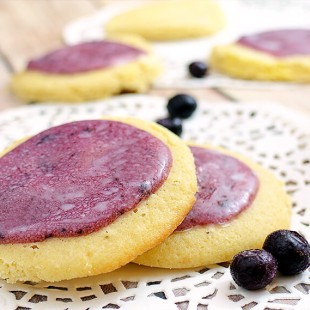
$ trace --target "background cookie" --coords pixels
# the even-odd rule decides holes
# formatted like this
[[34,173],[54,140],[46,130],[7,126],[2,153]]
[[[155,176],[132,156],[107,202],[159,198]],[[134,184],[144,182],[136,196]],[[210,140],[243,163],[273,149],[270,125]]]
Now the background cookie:
[[224,16],[218,4],[210,0],[172,0],[170,1],[164,1],[156,2],[137,8],[113,17],[106,25],[105,31],[109,34],[137,34],[149,40],[175,40],[207,36],[220,31],[224,26]]
[[260,186],[256,196],[251,206],[246,209],[235,218],[221,225],[212,224],[205,226],[196,226],[186,230],[175,232],[166,239],[163,243],[140,256],[135,261],[136,263],[149,266],[169,268],[186,268],[195,267],[218,263],[231,260],[234,255],[242,250],[252,248],[261,248],[264,241],[267,235],[274,230],[288,227],[290,222],[290,215],[291,209],[290,200],[285,192],[283,184],[273,176],[270,172],[240,155],[221,149],[223,153],[234,157],[240,160],[250,167],[257,175],[260,181]]
[[243,37],[233,44],[214,47],[210,57],[210,64],[213,69],[220,72],[237,78],[254,80],[279,81],[310,82],[310,30],[302,29],[288,29],[255,34]]
[[127,123],[150,133],[165,143],[169,148],[172,154],[173,162],[168,178],[158,190],[147,199],[140,202],[135,209],[127,212],[120,216],[112,223],[96,232],[80,237],[56,238],[52,237],[41,242],[37,242],[14,244],[0,244],[0,276],[11,282],[28,280],[35,281],[55,281],[93,275],[111,271],[127,263],[140,254],[164,240],[180,223],[191,207],[195,200],[194,195],[197,190],[193,159],[187,146],[178,138],[160,126],[135,119],[116,119],[122,122]]
[[[50,56],[53,52],[45,56],[43,67],[40,58],[30,62],[26,70],[13,76],[11,86],[14,93],[23,100],[28,101],[62,101],[75,102],[93,100],[109,96],[123,92],[143,92],[147,90],[153,81],[161,71],[161,65],[158,59],[152,55],[151,48],[143,39],[136,36],[117,36],[106,41],[102,41],[85,43],[55,51],[56,55]],[[113,57],[113,64],[103,67],[101,66],[100,62],[108,57]],[[118,54],[121,47],[123,55],[119,59],[115,58]],[[110,42],[106,49],[99,45],[106,42]],[[97,51],[100,47],[101,53],[96,56]],[[89,63],[93,63],[93,67],[87,68]],[[72,50],[74,49],[75,56],[71,57]],[[74,71],[74,67],[79,69]],[[87,49],[92,50],[88,53]]]

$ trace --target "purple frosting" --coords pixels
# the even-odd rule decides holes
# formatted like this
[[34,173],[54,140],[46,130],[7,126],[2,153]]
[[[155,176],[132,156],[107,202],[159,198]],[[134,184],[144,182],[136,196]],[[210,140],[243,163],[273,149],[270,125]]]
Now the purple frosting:
[[110,224],[124,213],[135,208],[140,201],[147,198],[161,186],[168,176],[172,163],[172,158],[169,148],[157,138],[146,132],[130,125],[114,121],[100,120],[90,120],[70,123],[48,129],[31,138],[0,158],[0,243],[20,243],[41,241],[49,237],[74,237],[94,232]]
[[256,34],[241,37],[237,42],[237,43],[245,46],[249,48],[264,52],[276,57],[284,57],[301,55],[306,56],[310,56],[310,29],[282,29],[284,30],[279,30],[264,32]]
[[30,70],[40,71],[57,74],[71,74],[106,68],[123,64],[133,61],[138,57],[146,53],[139,49],[120,43],[109,41],[94,41],[66,47],[49,53],[46,55],[36,59],[32,60],[28,63],[27,69]]
[[190,147],[195,159],[196,171],[198,183],[198,191],[196,194],[196,201],[192,209],[176,230],[184,230],[198,225],[219,224],[225,223],[235,217],[251,205],[256,195],[259,185],[259,181],[257,177],[251,169],[243,163],[232,157],[216,151],[198,147]]

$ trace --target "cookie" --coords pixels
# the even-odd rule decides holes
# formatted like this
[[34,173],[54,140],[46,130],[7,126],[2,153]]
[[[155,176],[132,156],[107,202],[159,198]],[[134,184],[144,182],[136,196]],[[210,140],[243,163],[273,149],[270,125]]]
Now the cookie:
[[111,271],[131,261],[137,256],[160,243],[180,224],[193,205],[197,188],[194,161],[190,151],[186,144],[173,134],[159,125],[131,118],[118,118],[114,119],[79,121],[51,128],[27,140],[0,158],[0,194],[2,198],[0,204],[0,276],[9,282],[24,281],[56,281],[94,275]]
[[218,4],[210,0],[173,0],[167,1],[154,2],[128,11],[120,14],[112,18],[107,23],[105,29],[106,33],[111,35],[118,34],[137,34],[149,40],[159,41],[187,39],[208,36],[213,34],[223,29],[225,23],[225,19],[222,11]]
[[125,92],[145,92],[161,71],[161,65],[159,61],[152,53],[149,45],[141,38],[133,36],[120,36],[115,38],[102,41],[88,42],[66,47],[52,52],[42,57],[30,61],[25,71],[19,73],[13,76],[11,86],[13,92],[21,99],[27,101],[56,101],[78,102],[98,99]]
[[290,200],[285,191],[283,184],[277,179],[270,172],[246,158],[226,150],[210,148],[210,146],[204,147],[190,146],[195,159],[198,182],[198,192],[196,196],[197,200],[191,211],[174,233],[167,238],[163,243],[140,256],[135,261],[136,263],[149,266],[168,268],[183,268],[198,267],[228,261],[237,253],[243,250],[253,248],[261,248],[266,237],[269,233],[275,230],[289,227],[291,210]]
[[211,53],[210,60],[210,65],[214,70],[236,78],[250,80],[273,81],[289,81],[306,83],[310,81],[310,30],[306,29],[287,29],[283,30],[278,30],[259,33],[242,37],[236,43],[214,47]]

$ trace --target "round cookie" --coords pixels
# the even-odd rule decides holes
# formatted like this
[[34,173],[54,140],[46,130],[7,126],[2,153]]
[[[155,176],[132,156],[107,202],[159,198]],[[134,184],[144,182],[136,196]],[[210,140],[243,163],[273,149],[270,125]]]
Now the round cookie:
[[223,29],[225,23],[225,19],[222,11],[218,4],[210,0],[172,0],[168,1],[155,1],[146,5],[136,8],[120,14],[112,18],[106,25],[105,30],[107,34],[137,34],[149,40],[159,41],[187,39],[211,35]]
[[[23,281],[27,280],[34,281],[54,281],[94,275],[111,271],[120,267],[131,261],[138,255],[162,242],[182,221],[193,205],[197,188],[194,163],[191,153],[186,144],[176,136],[157,124],[131,118],[114,118],[115,121],[131,125],[148,133],[160,140],[170,151],[172,158],[172,163],[168,177],[159,188],[145,199],[140,201],[134,208],[118,216],[113,222],[94,232],[76,237],[51,237],[39,242],[17,243],[0,244],[0,277],[5,279],[9,282]],[[38,143],[44,142],[54,138],[53,136],[44,136]],[[83,131],[82,138],[86,137],[88,133]],[[40,164],[46,170],[47,164]],[[2,208],[6,207],[2,200]]]
[[[12,77],[11,87],[13,92],[21,99],[27,101],[56,101],[78,102],[98,99],[125,92],[145,92],[161,71],[161,65],[159,61],[152,53],[149,45],[141,38],[133,36],[119,36],[104,41],[90,42],[83,43],[57,50],[37,59],[30,61],[26,70],[17,74]],[[105,62],[110,58],[110,63]]]
[[[198,267],[228,261],[237,253],[243,250],[253,248],[261,248],[267,235],[273,231],[278,229],[287,228],[290,222],[291,206],[290,200],[285,191],[283,184],[277,179],[270,172],[246,158],[229,151],[208,146],[204,148],[218,150],[223,153],[233,157],[244,163],[255,172],[259,180],[259,187],[256,195],[251,205],[234,218],[222,224],[211,224],[203,226],[196,226],[183,230],[178,230],[168,237],[163,243],[138,257],[134,262],[140,264],[154,267],[171,268],[185,268]],[[187,216],[181,226],[189,218]],[[195,210],[195,204],[191,212]]]
[[310,81],[310,30],[302,29],[288,29],[284,30],[270,31],[242,37],[236,43],[214,47],[211,53],[210,60],[210,65],[214,70],[236,78],[250,80],[273,81],[288,81],[305,83]]

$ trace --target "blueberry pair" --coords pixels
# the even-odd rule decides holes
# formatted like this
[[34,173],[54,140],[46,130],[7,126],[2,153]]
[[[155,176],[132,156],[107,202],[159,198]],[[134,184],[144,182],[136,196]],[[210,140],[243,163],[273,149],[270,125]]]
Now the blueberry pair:
[[230,267],[232,277],[238,285],[249,290],[255,290],[263,288],[271,283],[276,274],[277,270],[284,275],[294,275],[300,273],[308,268],[310,264],[310,249],[309,244],[306,239],[296,232],[288,230],[278,230],[267,236],[263,246],[263,250],[257,250],[259,249],[242,251],[234,257]]
[[185,94],[178,94],[168,100],[167,109],[170,117],[157,120],[157,123],[165,127],[179,136],[182,134],[183,129],[182,120],[190,117],[197,108],[197,104],[196,100],[192,96]]

